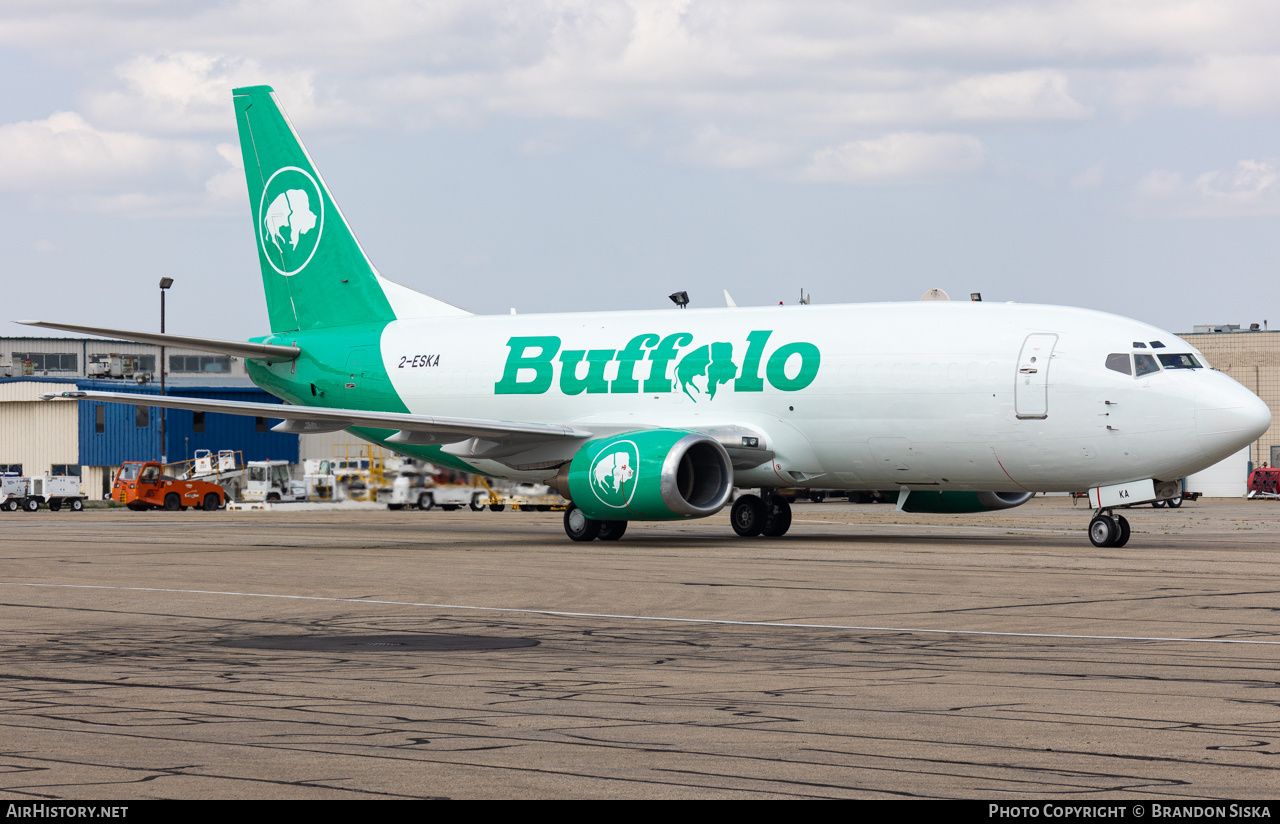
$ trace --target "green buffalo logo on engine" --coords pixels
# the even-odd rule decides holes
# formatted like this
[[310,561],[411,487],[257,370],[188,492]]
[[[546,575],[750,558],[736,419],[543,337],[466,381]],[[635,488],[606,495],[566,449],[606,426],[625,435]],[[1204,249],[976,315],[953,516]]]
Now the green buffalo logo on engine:
[[[810,385],[817,375],[822,357],[816,345],[806,342],[791,342],[775,348],[766,360],[764,353],[772,331],[754,331],[747,335],[740,362],[735,357],[734,343],[725,341],[713,342],[680,352],[694,343],[694,335],[683,331],[662,336],[651,333],[636,335],[621,349],[561,350],[561,339],[556,336],[512,336],[508,341],[509,352],[501,380],[494,385],[495,394],[544,394],[554,385],[558,363],[560,389],[565,395],[663,393],[678,389],[696,403],[701,399],[712,400],[728,386],[735,392],[762,392],[766,383],[780,391],[798,391]],[[636,369],[640,361],[649,361],[648,372]]]
[[633,441],[625,440],[616,442],[596,456],[590,468],[590,487],[596,498],[607,506],[621,509],[629,505],[639,480],[637,475],[640,465],[638,446]]

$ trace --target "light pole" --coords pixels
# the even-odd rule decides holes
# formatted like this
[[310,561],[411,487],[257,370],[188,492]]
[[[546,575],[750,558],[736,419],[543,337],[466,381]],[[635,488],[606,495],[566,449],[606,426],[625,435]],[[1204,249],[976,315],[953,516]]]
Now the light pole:
[[[165,298],[167,290],[173,285],[174,280],[170,277],[162,277],[159,282],[160,294],[160,331],[163,336],[165,332]],[[160,406],[160,459],[162,467],[167,464],[166,443],[166,421],[165,408]],[[161,396],[164,397],[166,393],[165,380],[165,347],[161,344],[160,351],[160,380]]]

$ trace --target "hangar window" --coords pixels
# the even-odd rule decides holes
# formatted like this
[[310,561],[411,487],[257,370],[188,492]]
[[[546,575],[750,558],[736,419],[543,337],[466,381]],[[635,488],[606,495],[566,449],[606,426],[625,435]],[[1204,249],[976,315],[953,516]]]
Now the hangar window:
[[81,465],[57,464],[51,465],[51,476],[80,476],[81,472]]
[[1107,356],[1106,363],[1106,368],[1127,375],[1132,375],[1132,368],[1130,360],[1130,355],[1127,353],[1112,353]]
[[105,405],[100,404],[95,407],[95,433],[100,434],[105,433]]
[[199,434],[205,432],[205,412],[197,411],[193,413],[193,432]]
[[1192,369],[1203,368],[1195,356],[1189,353],[1183,353],[1181,354],[1161,354],[1158,356],[1161,364],[1167,369]]
[[169,368],[170,373],[227,373],[231,371],[231,356],[221,355],[171,355],[170,359]]
[[1147,354],[1135,354],[1134,358],[1136,366],[1136,373],[1139,377],[1158,372],[1160,368],[1154,356]]
[[267,418],[259,416],[260,417],[255,417],[255,432],[268,432]]
[[0,464],[0,475],[16,475],[21,476],[23,473],[23,469],[22,464]]
[[12,358],[15,365],[25,366],[29,363],[30,369],[36,372],[78,372],[78,355],[73,353],[45,353],[29,352],[25,353],[13,352]]
[[135,354],[129,355],[127,354],[122,357],[133,359],[137,371],[154,372],[156,368],[156,355],[147,355]]
[[149,426],[149,406],[135,405],[135,423],[137,427],[142,428]]

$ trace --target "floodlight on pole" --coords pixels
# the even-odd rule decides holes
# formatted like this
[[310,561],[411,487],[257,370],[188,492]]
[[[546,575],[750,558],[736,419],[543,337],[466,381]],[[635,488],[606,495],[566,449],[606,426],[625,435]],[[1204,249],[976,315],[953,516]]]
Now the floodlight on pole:
[[669,295],[669,299],[679,307],[683,309],[689,302],[689,298],[686,291],[678,291]]
[[[160,331],[162,335],[166,332],[165,305],[165,298],[167,290],[172,287],[175,280],[171,277],[162,277],[159,282],[160,294]],[[166,443],[166,420],[165,409],[162,405],[160,409],[160,459],[162,466],[167,464]],[[165,379],[165,347],[161,345],[159,358],[161,393],[162,398],[166,394]]]

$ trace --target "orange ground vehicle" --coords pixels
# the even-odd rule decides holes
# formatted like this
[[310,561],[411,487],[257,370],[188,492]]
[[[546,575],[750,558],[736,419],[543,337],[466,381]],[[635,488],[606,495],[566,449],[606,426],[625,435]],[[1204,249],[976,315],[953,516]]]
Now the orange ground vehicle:
[[216,484],[199,480],[184,480],[164,475],[160,462],[124,462],[116,477],[111,498],[133,510],[140,510],[161,508],[170,511],[186,510],[190,507],[202,508],[208,512],[226,505],[226,494],[222,487]]

